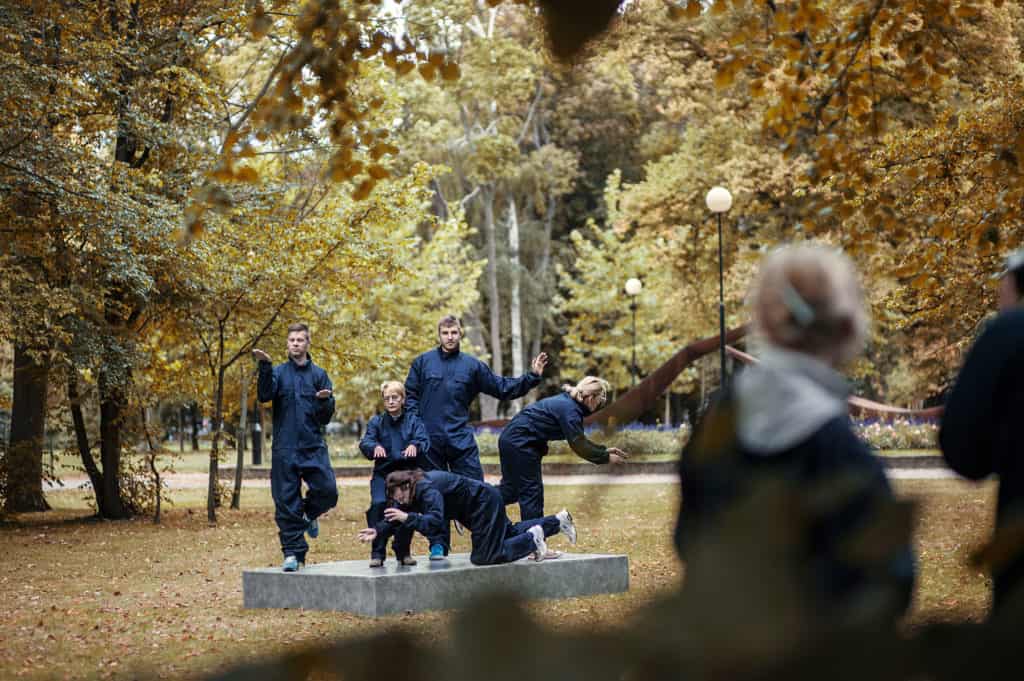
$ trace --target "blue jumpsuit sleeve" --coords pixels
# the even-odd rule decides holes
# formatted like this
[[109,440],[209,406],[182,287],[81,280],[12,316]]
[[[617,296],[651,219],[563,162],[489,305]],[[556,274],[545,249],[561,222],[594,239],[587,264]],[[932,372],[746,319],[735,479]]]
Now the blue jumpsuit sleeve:
[[493,373],[489,367],[481,361],[477,361],[474,379],[477,389],[483,393],[502,400],[510,400],[522,397],[541,382],[541,376],[531,371],[514,378],[499,376]]
[[359,448],[362,454],[369,460],[373,460],[373,454],[375,447],[381,444],[379,430],[380,417],[378,415],[370,419],[365,432],[359,443]]
[[333,395],[333,386],[325,370],[320,370],[319,375],[320,379],[315,387],[317,391],[324,389],[332,390],[332,395],[325,399],[316,398],[315,417],[318,423],[325,425],[330,422],[335,410],[335,399]]
[[411,430],[411,444],[416,446],[418,455],[424,455],[429,451],[430,445],[429,437],[426,428],[421,419],[413,414],[409,414]]
[[584,435],[582,419],[577,411],[570,412],[564,409],[558,409],[556,415],[562,434],[572,450],[581,458],[595,464],[605,464],[609,462],[608,448],[591,441]]
[[410,512],[404,525],[413,529],[425,536],[431,537],[439,535],[444,530],[444,506],[443,495],[431,486],[420,491],[419,505],[422,512]]
[[269,361],[262,360],[258,364],[257,395],[259,402],[263,403],[272,401],[276,394],[279,381],[277,371]]
[[405,383],[406,397],[404,408],[407,413],[419,416],[419,401],[422,383],[422,364],[421,357],[417,357],[413,362],[411,366]]
[[1004,333],[1005,325],[998,318],[983,333],[968,354],[944,409],[940,425],[939,442],[945,460],[954,471],[970,479],[980,479],[994,472],[994,437],[998,430],[993,420],[1000,411],[997,407],[998,388],[1009,360],[1015,354],[1021,352],[1012,335]]

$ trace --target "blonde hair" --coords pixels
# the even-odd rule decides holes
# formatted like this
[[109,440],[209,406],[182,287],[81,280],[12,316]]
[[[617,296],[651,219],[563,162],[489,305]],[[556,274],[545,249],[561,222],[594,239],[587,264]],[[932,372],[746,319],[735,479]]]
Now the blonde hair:
[[852,359],[863,349],[869,323],[857,270],[851,260],[840,251],[815,244],[804,244],[779,248],[765,257],[751,291],[750,300],[755,331],[771,344],[813,355],[826,355],[837,364]]
[[586,376],[574,386],[566,384],[562,386],[563,390],[569,394],[574,400],[581,401],[587,397],[594,395],[599,396],[599,402],[598,407],[603,406],[607,400],[608,395],[611,389],[610,384],[605,380],[595,376]]
[[406,393],[404,385],[401,381],[391,380],[381,384],[380,391],[382,398],[384,397],[384,392],[390,388],[397,390],[401,395],[403,399],[406,397]]

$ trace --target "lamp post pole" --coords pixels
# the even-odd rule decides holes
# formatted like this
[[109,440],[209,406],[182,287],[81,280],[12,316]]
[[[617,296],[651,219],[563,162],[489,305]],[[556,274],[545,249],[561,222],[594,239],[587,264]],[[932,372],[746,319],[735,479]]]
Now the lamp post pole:
[[732,196],[725,187],[714,187],[707,193],[706,200],[707,208],[717,215],[718,237],[719,307],[719,326],[720,382],[723,388],[726,383],[725,318],[724,295],[724,277],[722,227],[722,215],[732,207]]
[[636,361],[636,324],[637,298],[643,287],[641,280],[637,278],[629,278],[625,284],[625,291],[631,298],[630,308],[632,315],[632,359],[631,366],[632,386],[636,385],[638,374],[638,369]]
[[632,312],[632,359],[631,363],[632,385],[635,386],[637,381],[636,347],[636,316],[637,304],[635,296],[629,305]]

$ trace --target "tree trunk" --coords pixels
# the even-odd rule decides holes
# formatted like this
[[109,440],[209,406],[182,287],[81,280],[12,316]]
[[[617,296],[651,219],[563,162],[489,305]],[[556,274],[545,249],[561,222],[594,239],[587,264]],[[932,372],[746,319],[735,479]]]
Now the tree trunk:
[[123,388],[117,384],[118,378],[111,379],[106,371],[101,371],[99,379],[100,411],[100,444],[102,473],[101,494],[97,499],[100,517],[111,519],[121,519],[130,517],[131,513],[122,499],[120,481],[121,435],[126,400]]
[[152,437],[149,428],[149,421],[148,408],[143,408],[141,412],[142,423],[148,450],[148,454],[147,461],[154,481],[155,491],[155,507],[153,521],[156,524],[161,523],[162,480],[156,464],[156,460],[158,453],[153,443]]
[[[471,343],[477,347],[485,347],[481,321],[474,312],[468,312],[464,315],[464,319],[468,328],[467,335]],[[493,420],[497,418],[498,399],[485,394],[479,394],[480,416],[481,420]]]
[[237,441],[237,454],[232,497],[230,508],[235,509],[240,509],[240,496],[242,484],[242,475],[244,464],[244,456],[247,426],[248,404],[248,389],[251,377],[240,364],[242,378],[240,408],[240,417]]
[[491,359],[490,364],[493,371],[499,375],[503,374],[503,368],[501,338],[501,309],[497,276],[497,247],[496,226],[494,216],[494,191],[492,187],[483,192],[482,198],[487,245],[487,260],[486,271],[488,291],[489,315],[489,330]]
[[201,417],[199,407],[197,402],[193,401],[189,406],[192,429],[191,437],[192,441],[192,451],[199,451],[199,434]]
[[184,454],[184,414],[185,408],[182,404],[177,410],[178,422],[178,435],[179,453]]
[[262,464],[262,453],[265,447],[265,432],[263,426],[263,406],[257,400],[254,411],[254,419],[252,437],[252,465],[257,466]]
[[[519,232],[518,218],[515,200],[510,197],[509,202],[509,217],[508,221],[509,233],[510,265],[511,282],[510,291],[510,304],[511,322],[510,327],[512,362],[512,371],[515,376],[521,376],[524,372],[524,362],[520,291]],[[512,402],[512,409],[513,415],[522,409],[522,399],[517,399]]]
[[[554,195],[548,194],[544,222],[544,240],[539,263],[535,275],[536,281],[540,282],[542,290],[552,290],[547,288],[547,282],[551,258],[551,248],[554,220],[557,208],[557,202]],[[530,357],[536,357],[542,350],[543,336],[545,317],[545,306],[538,305],[536,311],[536,335],[533,340]]]
[[68,383],[68,398],[74,426],[77,446],[85,469],[90,479],[98,509],[103,506],[102,496],[103,492],[103,476],[97,465],[92,454],[87,431],[81,405],[81,398],[78,392],[78,377],[76,369],[71,368]]
[[49,354],[46,349],[37,349],[33,352],[26,346],[18,344],[14,349],[13,392],[9,446],[3,462],[3,472],[7,486],[4,510],[9,513],[46,511],[50,509],[42,490],[42,463],[48,381],[50,365]]
[[207,500],[208,522],[217,523],[216,508],[219,504],[219,482],[218,478],[219,470],[219,452],[222,428],[224,372],[223,365],[217,374],[217,384],[215,396],[213,427],[213,435],[210,452],[209,463],[208,496]]

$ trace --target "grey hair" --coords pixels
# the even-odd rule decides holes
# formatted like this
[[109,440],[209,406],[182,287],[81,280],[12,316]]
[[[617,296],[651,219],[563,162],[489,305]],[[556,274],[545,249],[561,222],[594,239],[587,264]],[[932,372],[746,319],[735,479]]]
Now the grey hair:
[[869,323],[857,270],[851,260],[840,251],[817,244],[801,244],[779,248],[765,257],[751,291],[750,300],[755,331],[767,341],[775,345],[814,355],[827,355],[840,363],[856,357],[863,348]]

